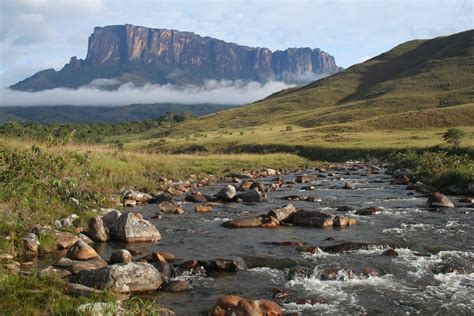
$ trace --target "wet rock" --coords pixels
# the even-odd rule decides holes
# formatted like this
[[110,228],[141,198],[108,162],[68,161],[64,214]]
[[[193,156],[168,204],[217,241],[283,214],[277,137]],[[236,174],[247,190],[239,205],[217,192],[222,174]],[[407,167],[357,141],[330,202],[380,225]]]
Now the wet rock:
[[199,266],[199,264],[197,260],[189,260],[185,262],[184,262],[181,264],[179,266],[180,269],[188,270],[193,269]]
[[126,214],[121,215],[117,220],[111,232],[113,237],[118,240],[126,242],[135,242],[156,241],[160,240],[161,236],[157,228],[153,224],[146,220],[142,218],[141,214],[131,212]]
[[317,247],[313,246],[300,246],[296,248],[296,251],[301,252],[309,253],[312,254],[317,253],[321,250]]
[[208,202],[209,198],[200,192],[193,192],[193,193],[186,195],[185,200],[190,202],[197,203],[204,203]]
[[150,264],[145,262],[131,262],[126,264],[116,264],[94,270],[82,271],[71,277],[71,281],[80,284],[102,290],[107,289],[121,293],[153,291],[159,289],[162,282],[159,271]]
[[237,315],[266,315],[270,316],[275,315],[283,315],[283,309],[276,303],[272,301],[268,300],[249,300],[241,298],[237,296],[225,296],[219,299],[210,314],[210,315],[214,316]]
[[55,225],[60,228],[64,228],[73,227],[75,222],[79,219],[79,216],[75,214],[72,214],[67,217],[55,221]]
[[460,199],[459,200],[460,203],[474,204],[474,199],[472,198],[462,198]]
[[159,204],[159,210],[164,213],[179,214],[185,213],[181,206],[175,203],[170,202],[166,201],[164,201]]
[[398,252],[391,248],[388,249],[384,251],[383,251],[381,255],[384,256],[394,257],[398,257]]
[[382,213],[382,209],[375,207],[371,207],[367,208],[361,209],[355,212],[355,214],[365,216],[374,215]]
[[300,277],[306,277],[311,273],[307,270],[299,267],[295,267],[288,270],[288,279],[291,280]]
[[254,177],[249,173],[231,173],[225,176],[227,177],[241,179],[250,179]]
[[306,196],[305,201],[310,202],[322,202],[322,199],[318,197],[314,197],[314,196],[312,197],[307,197]]
[[294,241],[285,241],[283,242],[262,242],[262,244],[276,246],[304,246],[304,242]]
[[367,277],[365,278],[372,277],[376,277],[380,275],[380,274],[375,268],[371,267],[364,267],[361,272],[360,274],[359,272],[359,277]]
[[291,258],[272,257],[252,256],[247,256],[243,258],[243,259],[248,269],[256,268],[261,267],[267,267],[273,269],[277,269],[281,270],[297,266],[297,261]]
[[73,260],[86,260],[98,256],[97,252],[90,246],[81,240],[78,240],[67,252],[65,257]]
[[296,177],[295,182],[300,184],[309,183],[313,182],[317,180],[317,176],[313,175],[300,175]]
[[289,204],[284,207],[275,209],[270,212],[266,215],[274,218],[280,223],[286,220],[289,220],[292,215],[296,213],[296,208],[291,204]]
[[203,205],[197,205],[195,208],[195,212],[204,213],[208,212],[212,212],[213,208],[211,206],[202,204]]
[[55,232],[54,235],[57,245],[58,249],[65,249],[69,248],[77,242],[81,239],[79,237],[68,232]]
[[263,218],[261,217],[257,217],[255,218],[240,218],[228,221],[223,223],[222,226],[229,228],[243,228],[260,227],[263,223]]
[[351,190],[355,189],[355,187],[353,183],[349,181],[345,182],[345,183],[343,187],[343,189]]
[[336,209],[337,212],[347,213],[348,212],[352,212],[356,210],[352,207],[346,206],[341,206]]
[[32,233],[30,233],[25,236],[22,239],[24,243],[25,249],[30,252],[38,252],[40,244],[39,239],[39,238],[36,234]]
[[431,194],[427,202],[427,207],[432,208],[454,208],[454,204],[453,203],[448,197],[441,193],[437,192]]
[[96,295],[103,292],[104,291],[99,290],[79,284],[75,283],[69,283],[65,285],[65,290],[68,295],[78,297],[90,297],[94,295]]
[[162,280],[162,283],[166,283],[172,278],[176,276],[176,272],[174,268],[167,262],[152,262],[151,264],[160,272],[160,276]]
[[104,242],[108,240],[109,236],[108,237],[108,232],[105,226],[101,216],[98,216],[91,218],[88,223],[88,230],[87,232],[91,239],[98,242]]
[[247,267],[243,260],[220,259],[215,259],[217,260],[199,261],[198,262],[199,265],[203,266],[207,273],[226,272],[233,272],[242,271],[247,269]]
[[110,232],[117,221],[122,214],[120,211],[113,209],[102,209],[102,218],[103,224],[110,234]]
[[260,192],[256,190],[252,189],[251,190],[245,191],[237,195],[237,199],[241,200],[246,203],[259,202],[262,200],[262,196]]
[[291,216],[290,221],[293,225],[302,226],[322,228],[333,227],[333,217],[328,214],[316,211],[312,211],[300,210],[295,213]]
[[153,198],[151,195],[143,192],[136,191],[130,190],[128,190],[124,192],[123,195],[124,200],[133,200],[137,202],[144,203],[146,203],[152,200]]
[[449,273],[468,274],[472,273],[472,268],[466,265],[464,265],[457,263],[444,263],[442,264],[434,267],[432,271],[434,272],[432,273],[438,274],[442,273],[444,274]]
[[288,195],[290,196],[286,196],[281,198],[282,200],[295,201],[302,201],[306,200],[306,197],[297,195]]
[[356,224],[357,223],[356,219],[351,217],[338,215],[334,218],[333,222],[333,226],[337,227],[352,226]]
[[109,262],[109,264],[123,263],[127,263],[132,262],[132,256],[128,250],[122,249],[121,250],[117,250],[112,253]]
[[316,186],[305,186],[301,188],[302,190],[309,191],[314,191],[316,190]]
[[323,280],[327,281],[328,280],[335,280],[339,277],[338,276],[340,269],[335,267],[331,267],[326,269],[321,273],[320,279]]
[[183,292],[188,291],[192,289],[190,282],[187,280],[172,280],[165,284],[165,285],[162,289],[163,291],[168,292]]
[[93,270],[107,266],[107,262],[102,258],[98,256],[82,261],[76,260],[72,260],[72,266],[66,268],[74,274],[84,270]]
[[340,243],[328,246],[320,246],[320,247],[323,251],[331,253],[335,253],[365,249],[369,249],[374,246],[376,246],[374,244],[358,242],[342,242]]
[[175,189],[176,188],[169,188],[166,190],[166,194],[167,193],[173,196],[180,196],[183,192],[183,191]]
[[286,290],[278,288],[276,288],[272,290],[272,298],[274,299],[281,300],[289,297],[290,296],[290,292]]

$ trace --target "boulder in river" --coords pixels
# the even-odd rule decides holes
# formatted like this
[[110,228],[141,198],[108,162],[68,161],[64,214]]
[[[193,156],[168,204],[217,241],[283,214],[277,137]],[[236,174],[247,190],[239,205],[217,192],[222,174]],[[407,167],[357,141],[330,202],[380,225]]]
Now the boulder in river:
[[105,289],[109,289],[115,292],[123,293],[153,291],[159,289],[162,283],[159,271],[149,263],[143,262],[131,262],[126,264],[115,264],[103,268],[92,270],[84,270],[71,277],[71,281],[76,283],[102,290]]
[[170,280],[163,286],[162,290],[166,292],[183,292],[191,290],[191,286],[190,281],[186,280]]
[[219,298],[210,315],[215,316],[240,315],[261,315],[274,316],[283,314],[283,310],[281,306],[274,302],[270,300],[254,300],[244,299],[237,296],[230,295]]
[[185,200],[189,202],[198,203],[204,203],[208,202],[209,198],[200,192],[193,192],[187,195],[186,194]]
[[299,226],[303,226],[323,228],[332,227],[333,225],[333,217],[332,215],[316,211],[311,211],[301,210],[294,213],[291,217],[290,222],[294,225]]
[[225,222],[221,225],[229,228],[241,228],[260,227],[263,223],[263,217],[257,217],[253,218],[239,218]]
[[195,212],[202,213],[208,212],[212,212],[213,209],[212,206],[203,204],[199,205],[198,204],[195,208]]
[[207,273],[222,272],[233,272],[242,271],[247,269],[246,265],[242,259],[238,259],[234,260],[230,259],[214,259],[216,260],[198,261],[199,265],[203,266]]
[[111,231],[112,235],[115,239],[120,240],[126,242],[135,242],[156,241],[160,240],[161,236],[156,226],[151,223],[143,218],[141,214],[137,213],[129,212],[131,213],[122,214],[117,220],[113,227],[113,230]]
[[296,214],[296,208],[291,204],[286,205],[286,206],[272,210],[266,215],[274,218],[278,220],[277,221],[281,223],[282,222],[289,219],[295,212]]
[[432,208],[454,208],[454,204],[453,203],[448,197],[441,193],[437,192],[431,194],[427,202],[427,207]]
[[233,185],[227,185],[221,189],[216,195],[216,199],[224,201],[231,201],[235,198],[236,194],[237,194],[236,189]]
[[159,204],[159,210],[163,213],[180,214],[184,213],[184,211],[180,205],[172,202],[164,201]]
[[250,203],[255,202],[260,202],[262,199],[262,195],[258,190],[252,189],[251,190],[245,191],[237,195],[237,199],[242,200],[242,202]]
[[300,175],[296,177],[295,182],[298,183],[302,184],[309,183],[313,182],[317,180],[317,176],[313,175]]

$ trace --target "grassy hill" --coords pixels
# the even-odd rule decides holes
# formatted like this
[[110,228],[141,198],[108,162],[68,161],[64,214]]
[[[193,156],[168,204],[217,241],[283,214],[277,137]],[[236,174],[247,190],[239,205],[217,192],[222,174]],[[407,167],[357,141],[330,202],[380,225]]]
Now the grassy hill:
[[[387,52],[335,74],[305,86],[281,91],[253,104],[209,115],[180,124],[165,134],[155,134],[152,138],[139,140],[131,146],[145,145],[157,150],[182,151],[220,151],[259,145],[319,146],[356,147],[382,147],[429,146],[441,143],[440,133],[448,127],[464,126],[471,137],[474,124],[474,39],[474,29],[460,33],[428,40],[415,40],[404,43]],[[383,135],[378,143],[368,142],[372,135]],[[398,140],[408,135],[408,142]],[[156,143],[156,137],[164,138]]]
[[15,121],[26,121],[44,124],[53,123],[114,123],[145,120],[158,118],[164,115],[168,112],[177,113],[189,112],[198,116],[224,110],[230,106],[213,104],[197,104],[193,105],[168,103],[157,103],[155,104],[136,104],[125,106],[72,106],[68,105],[54,106],[10,106],[0,107],[0,124]]

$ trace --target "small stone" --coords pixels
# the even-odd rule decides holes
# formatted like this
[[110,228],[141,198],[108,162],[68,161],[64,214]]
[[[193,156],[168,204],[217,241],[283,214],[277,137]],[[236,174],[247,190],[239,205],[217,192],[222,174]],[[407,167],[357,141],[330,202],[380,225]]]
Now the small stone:
[[123,203],[124,206],[127,207],[133,207],[137,205],[137,201],[128,199],[125,199]]
[[355,189],[355,187],[353,183],[349,181],[345,183],[343,189],[346,189],[351,190]]
[[206,212],[210,212],[214,209],[211,206],[207,205],[197,205],[195,208],[195,212],[199,212],[201,213]]

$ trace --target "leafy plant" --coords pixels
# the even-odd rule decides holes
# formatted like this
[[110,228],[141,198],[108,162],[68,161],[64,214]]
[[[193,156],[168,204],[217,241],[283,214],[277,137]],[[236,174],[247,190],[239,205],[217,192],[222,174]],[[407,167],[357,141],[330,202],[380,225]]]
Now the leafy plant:
[[465,137],[465,133],[462,129],[456,128],[450,128],[443,134],[443,138],[447,143],[452,145],[454,147],[459,147],[460,145],[461,140]]

